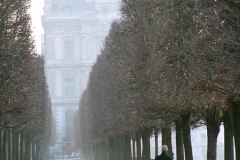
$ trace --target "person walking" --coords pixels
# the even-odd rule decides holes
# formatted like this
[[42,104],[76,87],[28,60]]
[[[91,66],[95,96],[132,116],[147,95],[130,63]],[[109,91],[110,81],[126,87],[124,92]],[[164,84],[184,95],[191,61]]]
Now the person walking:
[[161,155],[156,156],[155,160],[172,160],[172,158],[171,157],[167,155],[168,147],[165,145],[163,145],[161,151],[162,149],[162,151]]

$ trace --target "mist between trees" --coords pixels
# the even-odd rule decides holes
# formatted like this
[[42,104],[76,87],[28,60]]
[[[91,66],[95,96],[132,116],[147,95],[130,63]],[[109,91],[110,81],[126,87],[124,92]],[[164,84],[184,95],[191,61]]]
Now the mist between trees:
[[[157,143],[157,133],[162,132],[162,143],[169,146],[169,155],[178,160],[193,160],[190,132],[190,128],[206,125],[208,138],[207,160],[216,160],[216,144],[220,124],[224,122],[225,148],[225,160],[233,160],[235,151],[236,160],[240,160],[240,48],[239,44],[240,22],[240,5],[238,0],[227,1],[157,0],[121,0],[121,18],[113,23],[101,54],[92,69],[88,86],[82,97],[79,107],[79,122],[76,126],[79,146],[83,152],[83,156],[96,160],[126,160],[130,159],[145,160],[150,160],[150,135],[155,134]],[[28,12],[30,0],[1,0],[0,5],[0,160],[43,160],[47,153],[47,146],[51,139],[51,106],[44,74],[44,58],[35,54],[34,41],[31,35],[31,22]],[[171,134],[172,130],[176,130],[176,144],[177,155],[172,155]],[[131,148],[131,142],[135,145]]]
[[[235,151],[236,160],[240,160],[240,48],[240,9],[239,1],[221,1],[205,0],[201,1],[183,0],[121,0],[121,18],[113,23],[101,54],[92,69],[89,82],[86,90],[82,96],[79,108],[79,121],[80,125],[78,129],[79,143],[84,156],[96,160],[128,160],[132,159],[143,160],[150,160],[150,135],[155,134],[162,133],[163,144],[169,145],[169,155],[178,160],[193,160],[190,132],[191,127],[206,125],[208,140],[206,156],[208,160],[216,160],[216,146],[220,123],[224,123],[225,149],[225,160],[233,160]],[[176,130],[176,155],[172,154],[171,135],[172,130]],[[131,148],[131,142],[134,144]]]
[[43,58],[35,53],[34,41],[31,35],[31,23],[30,16],[28,12],[30,0],[2,0],[0,3],[0,160],[41,160],[46,156],[47,150],[47,145],[50,141],[51,115],[50,101],[44,74],[44,62]]

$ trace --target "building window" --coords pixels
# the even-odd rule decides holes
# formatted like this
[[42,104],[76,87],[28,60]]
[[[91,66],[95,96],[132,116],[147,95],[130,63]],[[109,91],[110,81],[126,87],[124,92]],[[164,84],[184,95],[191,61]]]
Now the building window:
[[67,59],[72,59],[74,56],[74,41],[73,37],[67,36],[65,37],[64,38],[64,58]]
[[[104,36],[100,36],[100,38],[99,36],[97,40],[98,44],[98,48],[99,52],[101,52],[102,49],[104,45],[105,41],[105,37]],[[100,54],[100,53],[99,53],[99,54]]]
[[107,32],[108,28],[107,24],[101,23],[103,24],[99,24],[99,32]]
[[69,33],[73,32],[72,31],[72,26],[70,25],[65,25],[64,28],[64,32]]
[[46,40],[46,49],[47,47],[46,52],[47,52],[46,55],[46,59],[49,60],[55,59],[55,42],[53,37],[48,37]]
[[83,39],[82,47],[83,49],[82,60],[85,62],[93,62],[96,54],[95,51],[95,42],[92,38],[88,37],[88,38]]
[[65,112],[65,140],[70,143],[69,145],[73,144],[74,142],[74,116],[75,116],[73,111],[69,111]]
[[74,73],[71,71],[65,71],[64,74],[64,81],[63,79],[64,83],[64,96],[67,97],[74,97],[75,95],[75,87],[76,89],[75,82]]
[[46,77],[47,75],[47,81],[49,88],[50,95],[51,97],[55,97],[56,96],[55,92],[56,88],[56,71],[47,71]]
[[93,41],[90,39],[88,39],[84,40],[86,41],[86,45],[85,48],[86,46],[85,52],[86,50],[85,54],[86,52],[86,58],[88,61],[92,61],[93,59],[93,48],[94,50],[93,45]]
[[[94,24],[90,23],[85,23],[83,24],[82,25],[82,29],[84,30],[81,30],[85,33],[89,33],[94,32]],[[96,28],[97,28],[97,27],[96,26]]]

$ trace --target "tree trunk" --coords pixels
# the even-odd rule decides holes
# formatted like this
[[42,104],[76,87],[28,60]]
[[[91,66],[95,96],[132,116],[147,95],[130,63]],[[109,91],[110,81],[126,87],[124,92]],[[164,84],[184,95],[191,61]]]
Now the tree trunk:
[[155,156],[158,156],[158,129],[155,129],[155,133],[154,131],[155,137]]
[[179,118],[175,121],[176,129],[176,148],[177,160],[184,160],[184,156],[183,141],[183,133],[182,126],[182,122],[181,118]]
[[3,159],[3,131],[4,130],[0,129],[0,159]]
[[[90,150],[90,159],[93,160],[94,160],[94,149],[93,145],[91,145]],[[109,143],[109,142],[108,141],[108,143]]]
[[98,152],[98,148],[96,144],[94,146],[94,160],[99,160]]
[[43,147],[44,149],[42,142],[40,144],[40,158],[39,156],[40,160],[43,160],[44,155],[44,151]]
[[125,141],[124,137],[120,136],[119,136],[117,140],[117,146],[116,150],[117,156],[117,160],[125,160],[126,158],[125,150],[126,151],[125,145]]
[[7,134],[7,130],[5,129],[3,129],[3,148],[2,153],[3,151],[3,156],[2,160],[7,160],[7,138],[8,138]]
[[7,130],[8,134],[8,143],[7,141],[8,147],[8,160],[12,160],[12,134],[11,129],[9,129]]
[[217,138],[220,130],[220,124],[218,122],[214,123],[208,123],[207,121],[207,132],[208,140],[207,155],[207,160],[216,160],[217,142]]
[[93,148],[93,154],[94,160],[97,160],[96,147],[94,143]]
[[98,159],[96,157],[96,149],[94,144],[92,150],[93,148],[93,160],[94,160]]
[[105,152],[105,145],[103,140],[102,142],[98,144],[98,152],[99,160],[106,160],[105,156],[104,158]]
[[[87,148],[87,153],[85,154],[85,159],[89,160],[88,159],[94,159],[92,158],[92,146],[90,146]],[[107,145],[108,145],[108,142],[106,141]],[[106,160],[107,160],[107,157]],[[106,155],[106,156],[108,156]],[[107,147],[107,146],[106,147]],[[107,154],[107,153],[106,153]]]
[[124,149],[125,147],[125,153],[126,159],[124,160],[132,160],[131,151],[131,140],[130,136],[125,136],[124,141],[125,139],[125,144],[124,142],[125,146]]
[[99,144],[96,144],[97,154],[97,160],[103,160],[102,157],[103,159],[101,152],[102,152],[102,148],[101,143],[97,143]]
[[105,141],[104,140],[101,144],[102,148],[102,152],[101,155],[102,153],[102,158],[103,160],[107,160],[107,142]]
[[30,134],[26,134],[25,139],[25,160],[31,160],[30,149],[31,151],[31,139],[29,135]]
[[41,149],[40,140],[37,140],[36,143],[36,160],[42,160],[39,158],[41,158],[41,154],[40,151],[41,151],[40,147]]
[[150,160],[150,141],[151,131],[148,129],[143,129],[142,132],[142,139],[143,147],[142,156],[142,160]]
[[139,133],[137,133],[136,135],[136,139],[137,153],[137,160],[141,160],[142,157],[141,154],[142,156],[141,152],[142,154],[141,143],[141,137]]
[[171,139],[172,141],[171,136],[171,128],[167,127],[165,128],[163,128],[162,131],[162,145],[167,145],[168,147],[168,152],[167,152],[169,156],[173,158],[174,157],[172,147],[172,143]]
[[36,160],[36,147],[35,140],[33,140],[32,143],[32,160]]
[[116,156],[116,142],[115,138],[109,138],[109,143],[108,147],[109,155],[108,160],[113,160],[117,159]]
[[96,160],[102,160],[101,150],[102,148],[101,149],[101,144],[99,143],[97,144],[95,144],[96,152],[96,158],[97,156]]
[[87,158],[90,154],[89,155],[90,151],[89,152],[90,148],[84,147],[85,148],[81,148],[81,154],[83,158],[83,159],[87,159]]
[[100,157],[97,159],[102,160],[103,160],[103,148],[102,143],[98,143],[100,144],[97,144],[98,153],[98,157]]
[[12,144],[13,142],[12,151],[12,159],[14,160],[18,160],[19,156],[18,157],[19,153],[19,148],[18,150],[19,144],[19,136],[18,132],[14,129],[12,133]]
[[132,159],[135,160],[136,158],[136,142],[135,138],[132,138]]
[[190,123],[190,113],[188,114],[180,116],[182,117],[182,122],[183,134],[183,138],[185,153],[185,159],[188,160],[193,160],[192,148],[191,139]]
[[233,129],[230,115],[229,111],[230,113],[230,108],[226,111],[225,111],[223,119],[224,125],[224,159],[227,160],[234,160],[233,139]]
[[21,134],[20,137],[20,160],[25,160],[24,154],[25,156],[24,149],[24,141],[23,134]]
[[239,137],[240,133],[240,104],[239,104],[235,102],[231,99],[232,100],[228,100],[229,104],[229,105],[232,109],[232,120],[234,133],[235,147],[236,160],[239,160],[240,158],[240,135]]

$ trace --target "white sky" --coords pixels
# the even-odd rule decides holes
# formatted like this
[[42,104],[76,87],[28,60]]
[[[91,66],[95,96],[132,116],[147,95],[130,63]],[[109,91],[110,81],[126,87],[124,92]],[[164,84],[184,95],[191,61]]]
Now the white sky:
[[32,19],[32,27],[35,39],[36,46],[38,54],[41,54],[41,37],[43,33],[43,31],[41,21],[41,16],[43,13],[43,6],[44,0],[31,0],[31,5],[30,12]]

